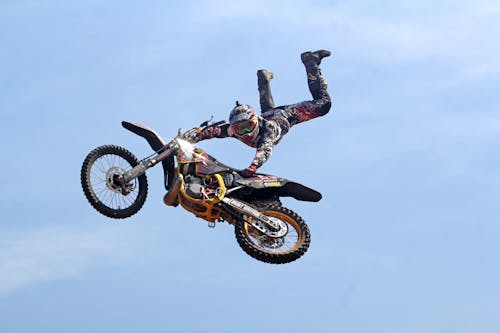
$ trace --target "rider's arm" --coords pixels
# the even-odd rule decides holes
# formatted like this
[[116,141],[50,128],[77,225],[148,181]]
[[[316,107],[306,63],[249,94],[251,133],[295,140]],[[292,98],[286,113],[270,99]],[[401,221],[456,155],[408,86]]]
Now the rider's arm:
[[257,150],[254,158],[252,161],[252,165],[254,165],[257,169],[261,166],[268,160],[272,153],[272,151],[274,147],[274,142],[271,140],[266,140],[260,144],[257,148]]
[[243,169],[242,175],[245,177],[250,177],[254,175],[259,167],[263,165],[271,155],[274,146],[274,142],[268,141],[270,142],[265,142],[262,144],[258,146],[256,154],[250,166],[244,170]]
[[256,153],[252,163],[257,169],[264,164],[268,159],[271,155],[274,147],[281,137],[281,130],[275,122],[269,121],[265,123],[262,134],[262,138],[258,144]]
[[203,130],[199,136],[201,141],[202,140],[214,138],[225,138],[229,136],[228,133],[229,124],[223,124],[223,125],[212,127],[208,127]]

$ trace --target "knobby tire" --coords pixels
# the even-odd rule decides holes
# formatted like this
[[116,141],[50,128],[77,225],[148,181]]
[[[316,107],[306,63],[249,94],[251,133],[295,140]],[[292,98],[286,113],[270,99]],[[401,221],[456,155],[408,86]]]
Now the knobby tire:
[[135,156],[129,151],[122,147],[114,145],[104,145],[106,146],[101,146],[91,151],[84,160],[81,171],[81,184],[85,195],[90,204],[100,213],[108,217],[116,219],[122,219],[130,217],[139,211],[145,202],[147,195],[148,187],[146,175],[144,174],[138,177],[138,188],[139,188],[137,196],[127,208],[121,209],[115,209],[108,206],[99,199],[92,186],[91,179],[91,175],[92,167],[98,158],[108,155],[115,155],[120,157],[127,161],[130,165],[132,167],[136,166],[139,162]]
[[[249,226],[244,220],[238,220],[235,227],[235,236],[240,247],[250,256],[262,262],[274,264],[285,264],[296,260],[302,256],[308,249],[311,241],[311,237],[309,229],[304,220],[297,214],[291,210],[281,206],[271,205],[259,207],[259,211],[266,215],[270,215],[274,212],[280,215],[286,216],[290,221],[285,221],[290,227],[294,227],[298,234],[299,238],[296,245],[288,251],[276,252],[266,250],[263,246],[259,246],[252,241],[249,234]],[[295,225],[296,226],[290,225],[290,222]]]

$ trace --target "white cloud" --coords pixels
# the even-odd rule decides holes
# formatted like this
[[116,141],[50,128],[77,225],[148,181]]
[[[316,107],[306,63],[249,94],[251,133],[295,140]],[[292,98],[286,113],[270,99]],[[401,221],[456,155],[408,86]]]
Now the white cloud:
[[46,227],[41,229],[24,232],[4,232],[0,241],[0,296],[7,293],[26,286],[37,283],[77,277],[93,266],[105,264],[117,264],[129,258],[134,247],[131,243],[134,237],[127,237],[126,233],[104,227],[94,230],[88,230],[77,228]]
[[218,0],[198,4],[192,7],[192,12],[210,22],[230,21],[240,22],[243,28],[253,23],[255,30],[269,30],[272,35],[276,28],[283,28],[283,33],[295,36],[298,44],[305,39],[318,40],[332,39],[334,44],[349,43],[354,52],[359,51],[361,56],[375,57],[381,60],[393,61],[399,59],[422,60],[437,58],[447,58],[451,61],[458,59],[466,59],[471,56],[481,57],[485,48],[498,54],[499,48],[495,43],[500,11],[500,3],[480,2],[461,4],[443,4],[435,6],[429,2],[429,12],[422,16],[421,9],[399,3],[377,5],[377,11],[372,3],[350,6],[334,2],[320,1],[253,1],[237,2],[225,0]]

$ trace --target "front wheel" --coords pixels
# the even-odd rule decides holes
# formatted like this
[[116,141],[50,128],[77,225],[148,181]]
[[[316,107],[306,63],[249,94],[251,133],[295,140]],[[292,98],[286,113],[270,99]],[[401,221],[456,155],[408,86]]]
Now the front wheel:
[[130,217],[139,211],[146,200],[148,187],[146,175],[144,174],[126,184],[120,183],[120,178],[125,172],[138,164],[137,158],[129,151],[122,147],[113,145],[105,145],[92,150],[87,156],[83,163],[81,171],[81,183],[85,196],[93,207],[102,214],[109,217],[119,219]]
[[256,259],[263,262],[275,264],[282,264],[291,262],[301,257],[308,249],[311,239],[309,228],[303,219],[296,213],[286,208],[279,206],[269,205],[258,210],[266,216],[279,219],[287,225],[288,231],[283,237],[275,238],[265,235],[241,219],[236,223],[235,230],[235,234],[237,241],[240,246],[247,254]]

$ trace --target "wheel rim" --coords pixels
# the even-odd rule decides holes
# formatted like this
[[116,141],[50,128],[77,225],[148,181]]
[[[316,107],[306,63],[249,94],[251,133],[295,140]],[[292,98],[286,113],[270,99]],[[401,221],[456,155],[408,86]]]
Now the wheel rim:
[[287,234],[285,236],[278,238],[274,238],[264,235],[248,223],[245,223],[244,229],[246,234],[253,245],[266,252],[276,254],[280,254],[292,252],[298,249],[303,240],[303,236],[299,224],[292,218],[286,214],[275,211],[262,211],[262,214],[278,219],[286,223],[288,230]]
[[137,178],[127,184],[126,186],[128,194],[124,195],[121,187],[117,185],[114,181],[116,177],[122,175],[126,170],[131,168],[133,166],[126,159],[121,156],[113,154],[106,154],[96,159],[92,165],[90,171],[90,184],[92,191],[96,198],[98,200],[104,205],[115,210],[121,210],[126,209],[133,205],[139,194],[139,188]]

